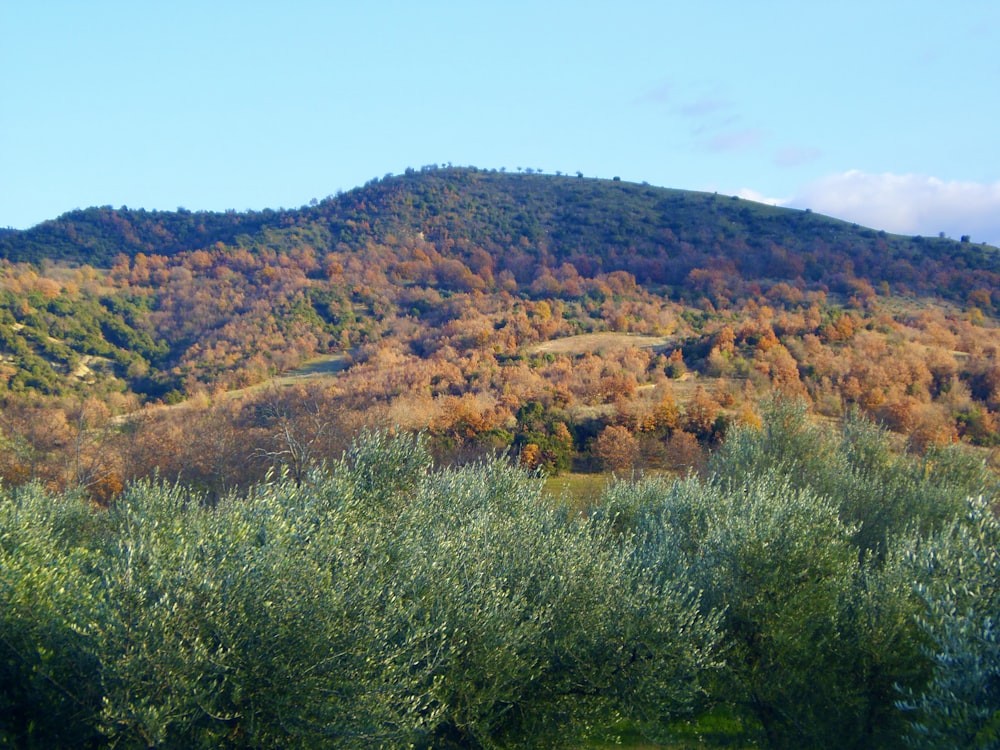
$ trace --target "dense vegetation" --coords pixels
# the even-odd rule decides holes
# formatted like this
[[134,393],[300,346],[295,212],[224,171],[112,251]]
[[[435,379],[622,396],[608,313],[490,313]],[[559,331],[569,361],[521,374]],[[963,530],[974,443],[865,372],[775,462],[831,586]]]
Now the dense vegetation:
[[2,492],[0,512],[0,743],[17,747],[450,747],[578,746],[629,726],[653,741],[714,743],[711,720],[726,717],[728,742],[778,748],[996,747],[1000,741],[999,644],[993,618],[1000,607],[1000,522],[981,497],[995,497],[996,480],[977,459],[956,445],[917,459],[893,453],[886,434],[863,420],[850,419],[839,434],[816,427],[800,404],[771,406],[761,429],[737,427],[701,477],[623,481],[610,485],[584,515],[567,510],[527,471],[496,459],[451,469],[433,467],[424,437],[367,433],[335,463],[297,483],[280,476],[214,503],[180,486],[145,482],[130,487],[107,509],[97,511],[72,494],[50,495],[36,485]]
[[[574,177],[448,168],[413,169],[297,210],[218,214],[97,208],[73,212],[26,232],[0,231],[0,742],[17,747],[490,747],[594,743],[628,730],[654,741],[793,747],[998,747],[1000,576],[994,449],[1000,444],[1000,265],[995,248],[950,239],[894,237],[816,215],[710,195]],[[564,499],[545,494],[539,476],[594,469],[621,476],[598,497]]]
[[[75,211],[27,231],[0,234],[0,476],[14,484],[38,479],[54,489],[82,486],[103,502],[128,482],[159,473],[222,494],[233,486],[247,487],[282,465],[296,475],[337,456],[361,426],[427,430],[435,456],[459,462],[500,449],[547,470],[699,467],[733,422],[755,423],[759,400],[776,391],[808,399],[819,414],[836,419],[857,408],[902,436],[915,453],[959,439],[988,449],[1000,443],[1000,338],[995,320],[1000,274],[996,248],[951,240],[886,235],[817,215],[712,195],[576,177],[428,167],[385,179],[301,209],[223,214],[97,208]],[[324,356],[344,368],[336,379],[313,379],[294,390],[268,388],[225,399],[221,393],[259,384]],[[597,347],[573,336],[612,335]],[[182,412],[158,407],[186,401]]]

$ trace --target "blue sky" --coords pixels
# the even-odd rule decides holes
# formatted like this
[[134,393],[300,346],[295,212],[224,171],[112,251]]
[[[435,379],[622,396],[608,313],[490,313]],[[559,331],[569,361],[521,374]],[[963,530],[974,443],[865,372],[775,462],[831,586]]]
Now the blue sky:
[[908,234],[968,235],[1000,245],[1000,4],[993,0],[881,0],[721,2],[539,0],[492,3],[453,2],[223,1],[5,0],[0,9],[0,225],[24,228],[74,208],[101,205],[200,210],[294,207],[381,176],[432,163],[561,171],[770,200]]

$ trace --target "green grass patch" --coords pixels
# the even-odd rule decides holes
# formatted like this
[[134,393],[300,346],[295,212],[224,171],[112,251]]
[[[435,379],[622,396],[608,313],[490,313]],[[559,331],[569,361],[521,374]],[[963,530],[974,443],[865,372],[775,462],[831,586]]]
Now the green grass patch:
[[751,750],[759,746],[752,739],[754,732],[726,706],[718,706],[712,710],[694,717],[673,723],[669,729],[669,736],[659,743],[652,742],[643,736],[640,730],[629,722],[623,722],[594,735],[586,746],[591,750],[609,750],[613,748],[629,748],[633,750],[692,750],[710,748],[727,748],[731,750]]
[[612,481],[612,475],[608,473],[569,473],[550,477],[545,479],[545,490],[554,497],[563,501],[571,507],[584,511],[595,505],[606,486]]
[[348,355],[340,353],[318,357],[308,360],[294,370],[288,372],[275,379],[284,382],[292,382],[306,378],[335,375],[346,369],[351,364]]

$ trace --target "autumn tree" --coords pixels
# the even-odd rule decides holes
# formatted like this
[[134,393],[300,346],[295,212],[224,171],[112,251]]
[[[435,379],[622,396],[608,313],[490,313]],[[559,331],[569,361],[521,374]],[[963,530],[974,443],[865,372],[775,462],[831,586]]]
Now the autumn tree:
[[699,385],[685,409],[683,424],[685,430],[695,435],[703,442],[710,442],[718,438],[721,434],[723,427],[720,417],[720,406],[717,401],[703,386]]
[[594,441],[592,448],[592,452],[598,459],[606,470],[618,473],[627,473],[633,469],[638,455],[639,445],[638,441],[631,431],[621,425],[609,425],[602,430]]

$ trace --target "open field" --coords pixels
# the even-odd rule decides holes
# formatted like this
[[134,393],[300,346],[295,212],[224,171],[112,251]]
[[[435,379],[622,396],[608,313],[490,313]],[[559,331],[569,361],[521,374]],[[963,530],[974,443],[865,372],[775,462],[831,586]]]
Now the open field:
[[242,397],[249,393],[270,388],[291,386],[335,376],[347,369],[353,363],[349,354],[343,353],[324,355],[310,359],[295,369],[268,379],[262,382],[243,388],[226,391],[226,398],[232,399]]
[[351,357],[345,353],[336,353],[338,354],[325,355],[310,359],[297,368],[274,378],[270,382],[277,385],[286,385],[298,383],[303,381],[337,374],[347,369],[351,363]]
[[555,339],[534,345],[527,350],[529,354],[547,353],[577,355],[588,353],[606,353],[612,351],[631,347],[640,348],[653,348],[667,346],[673,339],[669,337],[663,337],[631,334],[616,332],[601,332],[584,334]]

